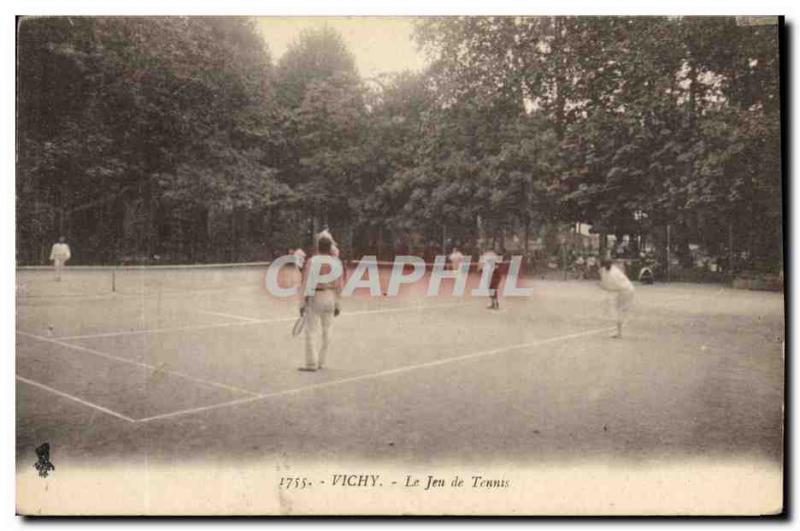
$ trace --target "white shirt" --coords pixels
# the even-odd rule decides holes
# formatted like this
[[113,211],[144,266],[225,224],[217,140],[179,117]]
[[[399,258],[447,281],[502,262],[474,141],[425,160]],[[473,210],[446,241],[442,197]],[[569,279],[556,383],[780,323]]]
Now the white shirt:
[[633,291],[634,289],[633,285],[627,277],[616,265],[612,265],[610,269],[607,269],[603,267],[600,268],[601,282],[601,287],[608,291],[622,292],[627,291]]
[[295,258],[295,262],[298,268],[302,269],[304,265],[306,257],[306,253],[304,252],[302,248],[299,248],[294,251],[293,255]]
[[52,248],[50,258],[50,260],[57,260],[66,261],[70,259],[71,255],[69,246],[65,243],[55,243]]
[[[309,266],[304,273],[303,292],[305,291],[305,284],[308,280],[308,277],[315,268],[314,264],[318,262],[323,262],[318,266],[321,273],[327,273],[329,270],[325,262],[326,260],[321,257],[325,255],[313,255],[308,260],[308,264]],[[317,287],[329,289],[340,289],[343,285],[341,274],[337,279],[331,282],[319,283]],[[338,258],[331,256],[338,261]]]

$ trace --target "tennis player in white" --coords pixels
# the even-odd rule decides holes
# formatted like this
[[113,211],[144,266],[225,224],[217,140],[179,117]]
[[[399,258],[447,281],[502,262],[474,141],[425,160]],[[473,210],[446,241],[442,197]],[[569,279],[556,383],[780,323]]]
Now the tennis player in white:
[[61,281],[61,275],[66,263],[71,257],[71,252],[69,246],[66,242],[64,236],[61,236],[58,242],[53,245],[51,250],[50,261],[54,262],[54,266],[56,277],[55,281]]
[[[323,274],[329,273],[330,265],[323,260],[332,257],[332,239],[325,235],[321,234],[317,242],[317,254],[308,259],[305,268],[300,314],[305,318],[305,365],[299,369],[305,371],[315,371],[324,368],[330,344],[331,329],[334,317],[339,315],[340,310],[339,301],[341,289],[341,276],[335,281],[316,284],[312,295],[306,295],[306,288],[310,276],[317,272]],[[321,345],[318,351],[316,348],[316,337],[321,331]]]
[[[479,258],[478,265],[478,269],[482,274],[487,268],[492,269],[493,273],[500,262],[502,262],[502,258],[491,249],[484,252]],[[486,309],[499,309],[497,302],[497,289],[489,289],[490,302]]]
[[601,264],[600,273],[601,279],[600,284],[601,288],[615,295],[614,308],[617,330],[610,336],[616,338],[621,338],[623,325],[633,302],[634,294],[634,287],[623,271],[608,259],[604,259]]

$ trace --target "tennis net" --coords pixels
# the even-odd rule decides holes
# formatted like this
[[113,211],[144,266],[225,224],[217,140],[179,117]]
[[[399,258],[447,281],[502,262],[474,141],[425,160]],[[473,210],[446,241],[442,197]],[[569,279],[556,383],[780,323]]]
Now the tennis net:
[[142,294],[204,290],[248,289],[257,290],[264,287],[264,276],[271,262],[187,265],[117,266],[67,266],[58,281],[53,267],[37,266],[17,268],[16,283],[18,298],[67,297],[86,297],[115,294]]
[[[249,262],[188,265],[67,266],[62,273],[61,280],[57,282],[54,268],[46,266],[18,266],[16,279],[17,297],[21,299],[111,296],[115,294],[142,295],[172,293],[178,294],[214,290],[256,291],[265,289],[265,276],[271,262]],[[363,262],[377,266],[380,277],[380,284],[384,289],[395,264],[391,261],[377,261],[364,258]],[[352,275],[358,264],[359,260],[344,260],[346,279]],[[279,284],[285,285],[293,280],[289,276],[297,273],[284,268],[279,276]],[[414,265],[406,264],[399,269],[406,275],[414,270]],[[429,276],[435,265],[429,261],[425,265],[425,277]],[[476,276],[477,263],[473,262],[470,267],[470,276]],[[446,268],[450,269],[452,265],[447,263]]]

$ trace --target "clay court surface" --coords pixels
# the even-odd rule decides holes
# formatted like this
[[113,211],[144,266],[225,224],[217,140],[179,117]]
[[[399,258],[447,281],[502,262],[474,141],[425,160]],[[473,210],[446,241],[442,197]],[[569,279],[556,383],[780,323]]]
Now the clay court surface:
[[297,302],[272,298],[263,290],[263,267],[231,269],[125,271],[111,280],[109,270],[69,270],[58,284],[47,270],[17,271],[17,467],[27,469],[35,462],[35,446],[48,441],[55,464],[78,463],[209,461],[269,457],[378,460],[394,463],[550,462],[622,459],[643,463],[651,459],[715,458],[780,462],[782,447],[784,300],[782,294],[734,290],[719,286],[680,284],[637,286],[636,301],[624,340],[608,338],[612,323],[605,295],[593,281],[527,281],[535,290],[529,298],[503,299],[501,311],[488,311],[484,298],[424,297],[424,282],[394,298],[360,295],[342,301],[343,313],[336,320],[328,369],[313,374],[296,371],[303,359],[303,340],[289,334],[297,313]]

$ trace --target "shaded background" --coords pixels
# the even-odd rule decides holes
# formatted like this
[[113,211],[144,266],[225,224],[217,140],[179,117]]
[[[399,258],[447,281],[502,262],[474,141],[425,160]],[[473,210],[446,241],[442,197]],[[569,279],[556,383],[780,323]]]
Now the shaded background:
[[[772,22],[729,17],[450,17],[414,20],[412,36],[426,65],[413,71],[363,74],[338,30],[314,18],[278,58],[269,50],[269,23],[247,18],[106,18],[52,17],[18,19],[18,73],[17,264],[46,264],[50,245],[63,233],[73,247],[73,264],[229,262],[268,259],[290,247],[309,246],[314,232],[330,226],[346,255],[413,253],[459,245],[471,254],[492,245],[526,254],[538,268],[585,253],[638,257],[645,253],[675,269],[706,268],[713,272],[782,272],[778,26]],[[592,234],[596,243],[586,246],[580,237]],[[398,32],[407,36],[409,19]]]

